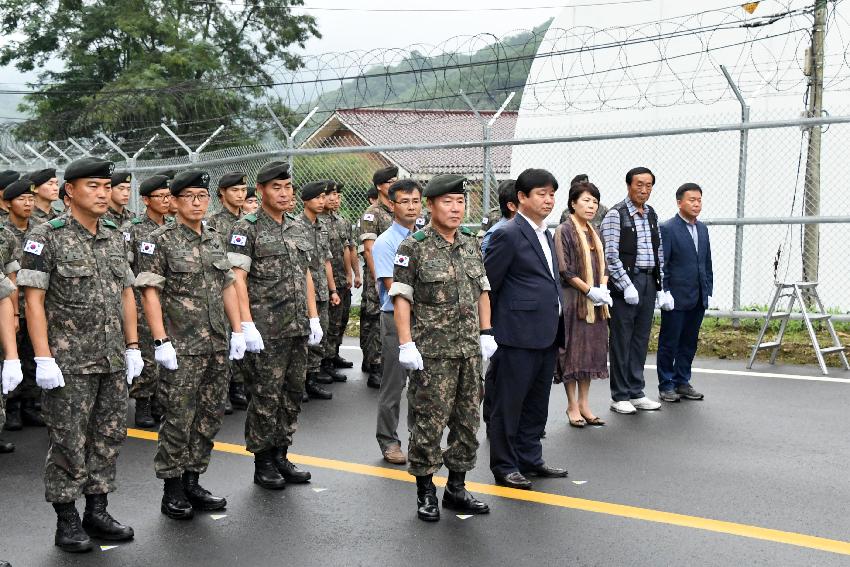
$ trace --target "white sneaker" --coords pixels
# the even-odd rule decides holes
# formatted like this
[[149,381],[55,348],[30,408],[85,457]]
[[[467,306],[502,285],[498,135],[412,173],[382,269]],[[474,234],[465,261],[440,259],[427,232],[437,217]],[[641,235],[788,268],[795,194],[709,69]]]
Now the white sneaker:
[[641,397],[643,398],[630,400],[634,408],[641,410],[648,411],[653,411],[662,408],[660,403],[650,399],[647,397]]
[[631,402],[627,401],[612,401],[610,408],[614,412],[622,414],[635,414],[637,411],[635,407]]

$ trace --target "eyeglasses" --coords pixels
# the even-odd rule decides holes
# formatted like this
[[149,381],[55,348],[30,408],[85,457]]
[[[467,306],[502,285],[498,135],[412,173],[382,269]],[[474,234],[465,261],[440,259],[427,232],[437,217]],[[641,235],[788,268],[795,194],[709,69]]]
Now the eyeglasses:
[[209,194],[182,194],[176,197],[184,202],[196,202],[203,203],[209,200],[210,196]]
[[163,202],[167,200],[170,200],[172,196],[170,193],[162,193],[164,194],[150,195],[146,196],[150,199],[155,199]]

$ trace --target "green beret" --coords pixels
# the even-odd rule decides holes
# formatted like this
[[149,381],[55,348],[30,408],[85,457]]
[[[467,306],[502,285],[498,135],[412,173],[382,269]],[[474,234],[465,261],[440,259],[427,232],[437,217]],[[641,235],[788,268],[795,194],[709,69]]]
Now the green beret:
[[170,180],[174,178],[177,172],[176,170],[172,169],[165,169],[167,170],[162,170],[155,173],[155,175],[159,175],[167,177]]
[[301,197],[302,201],[308,201],[318,197],[326,192],[329,183],[325,180],[318,180],[320,181],[315,181],[305,184],[301,189]]
[[127,170],[123,170],[114,172],[111,178],[111,183],[113,186],[118,185],[124,183],[131,183],[132,175]]
[[391,166],[375,171],[373,175],[373,184],[376,186],[387,182],[393,178],[397,177],[399,168],[395,166]]
[[257,174],[257,183],[264,184],[274,180],[285,180],[290,178],[289,166],[287,162],[279,161],[274,161],[266,164],[261,168]]
[[232,172],[224,175],[220,178],[218,186],[219,189],[224,189],[238,185],[247,185],[247,175],[243,172]]
[[139,187],[139,194],[142,196],[148,196],[153,192],[159,189],[169,189],[170,179],[163,175],[155,175],[144,180]]
[[170,190],[173,195],[177,196],[186,188],[192,187],[208,189],[209,185],[209,174],[203,171],[197,170],[186,170],[177,174],[171,182],[170,186]]
[[423,192],[422,196],[426,198],[431,198],[449,194],[466,194],[467,179],[463,176],[454,174],[441,174],[432,178],[427,184]]
[[79,179],[111,179],[114,171],[114,166],[113,162],[99,158],[93,157],[84,157],[70,163],[66,168],[64,174],[64,182],[70,182]]
[[51,179],[56,177],[56,168],[47,168],[45,169],[37,170],[30,173],[26,175],[34,184],[37,187],[47,182]]
[[249,186],[247,189],[246,198],[252,198],[256,197],[256,188],[253,186]]
[[35,190],[35,185],[33,181],[27,178],[21,178],[5,187],[3,191],[3,199],[10,201],[15,198],[25,194],[32,194]]
[[16,171],[12,170],[7,170],[0,173],[0,190],[1,190],[13,182],[18,180],[20,178],[20,174]]

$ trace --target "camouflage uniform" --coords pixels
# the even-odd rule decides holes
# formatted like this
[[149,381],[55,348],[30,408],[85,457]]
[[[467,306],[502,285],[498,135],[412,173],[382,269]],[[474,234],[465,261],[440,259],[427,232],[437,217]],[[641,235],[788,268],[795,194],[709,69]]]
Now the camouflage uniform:
[[36,206],[34,206],[31,217],[36,223],[43,223],[58,217],[60,214],[56,210],[51,207],[48,212],[44,212]]
[[[476,436],[479,425],[480,390],[482,386],[478,306],[480,293],[490,290],[480,251],[475,237],[465,228],[457,232],[453,243],[449,243],[429,225],[403,241],[397,252],[391,296],[400,296],[412,303],[412,338],[423,358],[424,370],[411,372],[408,393],[410,419],[409,472],[416,477],[434,474],[444,463],[450,471],[465,472],[474,468],[478,443]],[[445,427],[449,426],[448,448],[441,453],[440,444]]]
[[136,215],[125,206],[121,213],[115,211],[112,207],[108,207],[106,212],[102,218],[109,220],[118,226],[122,227],[134,219]]
[[297,219],[302,231],[302,236],[310,246],[310,268],[316,293],[316,301],[321,325],[324,335],[320,344],[308,347],[307,372],[319,372],[321,364],[327,350],[329,294],[328,283],[325,268],[325,260],[332,260],[329,244],[329,230],[322,217],[318,217],[315,223],[311,222],[303,212]]
[[[30,339],[26,322],[24,292],[20,289],[18,299],[19,303],[18,308],[19,331],[16,336],[17,347],[23,375],[23,382],[7,397],[11,399],[32,400],[40,400],[41,392],[36,383],[35,378],[36,366],[32,344]],[[17,259],[21,260],[22,246],[31,230],[39,224],[28,218],[28,225],[26,230],[21,230],[11,222],[7,222],[4,227],[15,236]]]
[[330,249],[332,255],[331,264],[336,287],[340,300],[340,304],[336,306],[329,306],[329,322],[327,346],[324,358],[332,358],[338,354],[349,318],[351,303],[351,288],[347,283],[347,276],[349,269],[345,264],[344,251],[354,246],[351,224],[335,212],[329,212],[324,218],[328,229]]
[[[0,264],[2,264],[4,269],[0,276],[0,300],[10,296],[16,292],[15,284],[8,278],[6,274],[16,272],[20,268],[18,259],[14,259],[12,254],[16,251],[20,257],[20,246],[14,246],[10,249],[7,242],[14,244],[14,239],[7,238],[0,232]],[[5,411],[3,397],[4,396],[0,395],[0,431],[2,431],[5,421]],[[22,387],[20,384],[16,390]]]
[[177,354],[178,369],[173,371],[160,368],[158,397],[165,408],[165,416],[159,431],[158,448],[154,462],[157,478],[178,478],[185,472],[204,473],[208,466],[214,438],[221,426],[227,387],[228,324],[222,299],[223,291],[235,281],[221,236],[215,229],[204,226],[200,235],[181,223],[175,221],[158,228],[139,247],[137,261],[139,272],[135,284],[137,288],[154,287],[159,290],[166,332]]
[[[368,265],[364,260],[363,279],[363,290],[361,298],[360,321],[360,344],[365,363],[372,366],[380,364],[381,358],[380,323],[380,308],[375,275],[369,271]],[[393,219],[391,211],[379,202],[366,209],[360,220],[360,239],[361,245],[369,240],[373,241],[391,226]]]
[[122,291],[133,284],[133,275],[127,260],[127,249],[118,227],[108,220],[99,219],[96,234],[92,234],[69,214],[37,226],[27,236],[18,283],[20,287],[38,288],[46,291],[44,302],[50,350],[64,377],[65,386],[43,391],[42,413],[48,428],[49,446],[45,469],[46,500],[55,503],[72,502],[81,495],[104,494],[115,490],[116,459],[126,435],[127,389],[124,354],[123,313]]
[[228,241],[228,257],[233,266],[247,272],[247,287],[253,321],[263,338],[264,350],[258,353],[246,353],[250,371],[247,382],[251,396],[247,411],[245,434],[247,450],[255,454],[277,447],[291,446],[301,406],[307,368],[307,339],[309,328],[306,301],[306,273],[309,268],[311,245],[304,236],[301,224],[286,217],[282,223],[275,221],[261,208],[256,214],[249,214],[235,224]]

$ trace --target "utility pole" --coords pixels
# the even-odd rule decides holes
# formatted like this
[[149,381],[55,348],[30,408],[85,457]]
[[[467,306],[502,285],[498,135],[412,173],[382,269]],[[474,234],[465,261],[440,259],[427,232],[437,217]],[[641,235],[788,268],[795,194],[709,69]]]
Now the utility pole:
[[[808,117],[819,118],[822,114],[823,99],[824,43],[827,6],[827,0],[815,0],[814,23],[810,53],[809,107]],[[818,216],[820,212],[821,148],[822,126],[813,126],[809,132],[805,179],[803,212],[804,216]],[[803,226],[802,280],[808,282],[816,282],[818,278],[819,250],[819,226],[815,224],[808,224]]]

